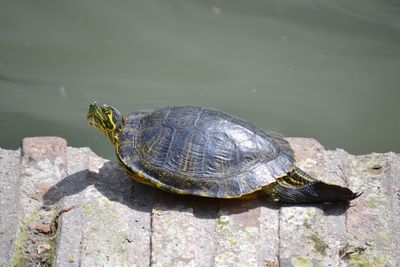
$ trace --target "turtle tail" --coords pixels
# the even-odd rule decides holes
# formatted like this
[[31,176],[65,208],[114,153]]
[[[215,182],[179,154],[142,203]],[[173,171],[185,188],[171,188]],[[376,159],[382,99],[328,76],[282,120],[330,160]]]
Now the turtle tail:
[[276,182],[272,183],[267,190],[271,193],[274,198],[282,202],[289,203],[311,203],[334,202],[347,202],[360,196],[363,193],[354,193],[348,188],[333,184],[329,184],[313,178],[300,169],[296,167],[284,177],[278,178]]

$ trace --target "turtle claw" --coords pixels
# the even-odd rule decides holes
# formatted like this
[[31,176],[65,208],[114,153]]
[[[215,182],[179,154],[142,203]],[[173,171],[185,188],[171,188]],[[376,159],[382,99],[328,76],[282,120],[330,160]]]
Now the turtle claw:
[[353,194],[350,198],[349,200],[352,200],[357,198],[361,196],[364,192],[362,191],[360,192],[353,193]]

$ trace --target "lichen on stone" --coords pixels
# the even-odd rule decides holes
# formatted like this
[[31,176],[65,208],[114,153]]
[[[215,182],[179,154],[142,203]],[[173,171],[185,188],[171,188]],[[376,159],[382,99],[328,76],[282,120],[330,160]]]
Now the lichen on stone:
[[322,255],[326,255],[326,250],[328,247],[328,246],[320,235],[316,233],[315,233],[311,235],[310,238],[313,242],[315,250]]
[[85,214],[89,216],[92,215],[95,210],[95,206],[92,204],[88,203],[88,204],[83,205],[83,207]]
[[291,261],[291,263],[294,265],[292,266],[299,267],[311,267],[313,266],[311,261],[305,257],[301,256],[298,256],[294,258]]
[[259,229],[257,227],[249,226],[245,226],[239,223],[237,223],[233,217],[228,215],[221,215],[217,221],[217,243],[221,249],[217,254],[215,258],[215,266],[253,266],[257,265],[257,248],[259,245],[259,241],[257,237]]
[[[27,215],[22,221],[16,241],[16,244],[14,254],[12,261],[12,266],[28,266],[33,265],[38,266],[39,262],[41,264],[45,263],[49,266],[51,266],[55,257],[57,245],[57,231],[59,208],[56,204],[45,209],[42,209]],[[38,224],[45,225],[49,225],[52,231],[49,233],[41,233],[36,230]],[[39,247],[44,244],[48,249],[44,250]]]

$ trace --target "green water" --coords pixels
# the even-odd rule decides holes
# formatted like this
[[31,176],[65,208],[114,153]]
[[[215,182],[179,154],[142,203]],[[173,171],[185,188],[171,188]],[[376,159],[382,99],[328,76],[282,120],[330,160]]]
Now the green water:
[[289,136],[314,137],[327,148],[343,148],[354,154],[393,151],[400,152],[400,113],[398,105],[400,98],[400,0],[339,0],[303,1],[299,0],[251,1],[149,0],[143,1],[61,0],[20,1],[1,1],[0,16],[0,111],[1,131],[0,147],[16,149],[24,136],[55,135],[65,137],[71,146],[90,146],[96,153],[113,159],[113,149],[105,137],[87,124],[86,115],[89,103],[95,100],[114,105],[124,112],[170,105],[198,105],[218,108],[248,120],[261,128],[274,130]]

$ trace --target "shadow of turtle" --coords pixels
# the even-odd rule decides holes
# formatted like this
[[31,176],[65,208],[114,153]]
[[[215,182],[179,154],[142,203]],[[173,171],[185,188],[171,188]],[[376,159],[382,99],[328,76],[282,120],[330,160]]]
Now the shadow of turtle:
[[85,169],[69,175],[51,187],[43,196],[43,205],[52,205],[60,201],[61,199],[75,195],[83,191],[92,186],[100,193],[111,201],[116,201],[134,210],[151,213],[154,205],[160,206],[164,209],[173,210],[183,207],[192,208],[195,216],[201,218],[219,218],[221,210],[227,211],[231,214],[242,213],[261,206],[271,209],[276,210],[283,206],[302,206],[307,207],[312,206],[323,210],[326,215],[340,215],[344,213],[348,206],[344,203],[314,204],[309,205],[305,204],[294,205],[282,204],[272,201],[268,196],[252,199],[220,199],[203,197],[188,195],[178,195],[169,193],[134,181],[119,165],[117,161],[108,161],[96,172]]

